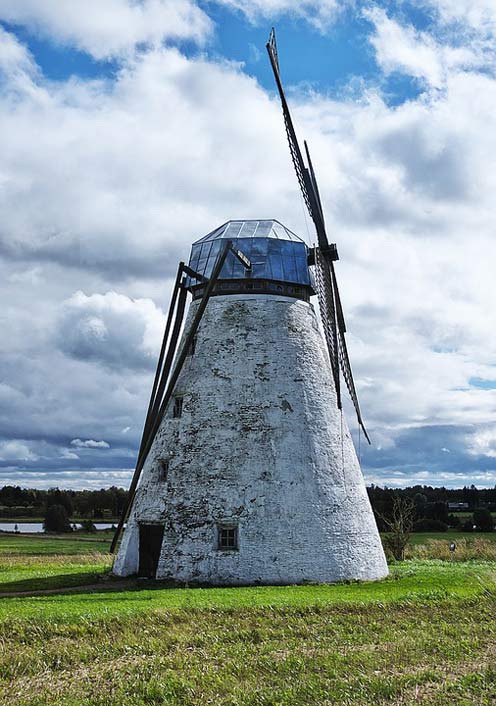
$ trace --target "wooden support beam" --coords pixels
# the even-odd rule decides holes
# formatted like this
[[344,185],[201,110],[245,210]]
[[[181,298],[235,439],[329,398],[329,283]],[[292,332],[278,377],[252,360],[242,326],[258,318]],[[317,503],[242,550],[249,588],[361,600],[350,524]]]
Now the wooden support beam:
[[[188,332],[182,349],[175,363],[165,394],[155,415],[152,409],[152,415],[149,432],[146,440],[140,450],[136,467],[129,490],[128,502],[120,519],[110,547],[111,554],[115,551],[119,538],[132,506],[141,472],[156,435],[158,431],[188,353],[189,348],[195,336],[212,291],[219,276],[228,253],[232,245],[232,241],[227,241],[218,258]],[[154,406],[156,407],[158,396],[158,389]],[[178,321],[178,316],[176,316],[175,329]],[[182,288],[181,292],[186,291]]]
[[170,304],[160,352],[157,364],[156,372],[144,425],[140,447],[140,451],[148,432],[153,409],[159,385],[164,372],[162,372],[164,359],[166,353],[170,330],[173,318],[182,275],[184,270],[184,263],[180,261]]

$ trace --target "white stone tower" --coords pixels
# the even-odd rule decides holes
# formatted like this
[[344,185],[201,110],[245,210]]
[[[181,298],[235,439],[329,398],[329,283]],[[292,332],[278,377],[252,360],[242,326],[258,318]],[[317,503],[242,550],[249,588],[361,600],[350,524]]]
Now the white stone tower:
[[[137,574],[181,582],[221,585],[333,582],[346,579],[374,580],[388,575],[383,550],[348,427],[338,406],[331,362],[309,295],[314,294],[308,264],[309,252],[304,242],[277,221],[230,221],[193,245],[189,267],[204,277],[210,277],[222,247],[229,241],[252,263],[248,271],[231,250],[221,270],[145,462],[113,571],[122,576]],[[185,284],[193,296],[177,358],[203,295],[206,281],[189,278]]]

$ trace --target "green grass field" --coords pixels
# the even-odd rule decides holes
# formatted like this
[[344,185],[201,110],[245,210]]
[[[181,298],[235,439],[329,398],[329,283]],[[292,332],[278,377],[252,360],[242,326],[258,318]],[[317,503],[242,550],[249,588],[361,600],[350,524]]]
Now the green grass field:
[[95,534],[59,535],[55,536],[38,534],[28,535],[19,535],[4,533],[0,535],[0,555],[62,555],[87,554],[93,552],[108,552],[113,532],[107,531],[102,531]]
[[145,581],[131,581],[124,587],[108,580],[97,581],[111,564],[109,554],[92,551],[100,542],[74,538],[59,540],[52,538],[0,537],[0,592],[71,587],[71,592],[0,599],[0,698],[1,706],[191,706],[211,704],[219,706],[370,706],[422,704],[426,706],[494,706],[496,702],[496,562],[476,560],[466,562],[414,559],[392,566],[389,579],[375,583],[222,589],[169,588]]

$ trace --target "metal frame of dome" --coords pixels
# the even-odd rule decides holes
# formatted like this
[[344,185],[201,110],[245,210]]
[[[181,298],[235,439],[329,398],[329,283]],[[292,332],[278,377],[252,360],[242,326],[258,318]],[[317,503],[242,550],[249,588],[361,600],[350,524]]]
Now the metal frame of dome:
[[276,219],[257,220],[251,219],[244,220],[229,220],[200,239],[194,242],[193,245],[203,242],[220,239],[225,239],[234,240],[240,238],[270,238],[300,242],[304,242],[301,238],[294,233]]

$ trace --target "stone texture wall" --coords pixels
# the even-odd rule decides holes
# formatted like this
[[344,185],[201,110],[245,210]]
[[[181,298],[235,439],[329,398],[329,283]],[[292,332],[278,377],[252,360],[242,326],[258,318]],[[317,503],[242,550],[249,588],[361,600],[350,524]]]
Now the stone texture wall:
[[[387,566],[348,427],[337,406],[328,356],[312,305],[295,299],[268,295],[230,295],[211,298],[199,329],[194,356],[188,357],[176,387],[176,395],[184,396],[182,418],[173,419],[171,402],[142,473],[142,477],[113,571],[121,576],[136,573],[138,566],[138,522],[163,522],[165,530],[157,577],[180,581],[219,584],[330,582],[346,579],[376,579],[387,575]],[[216,547],[217,524],[236,524],[239,528],[239,551],[219,551]],[[159,461],[166,458],[170,462],[166,481]],[[187,322],[198,304],[192,303]]]

